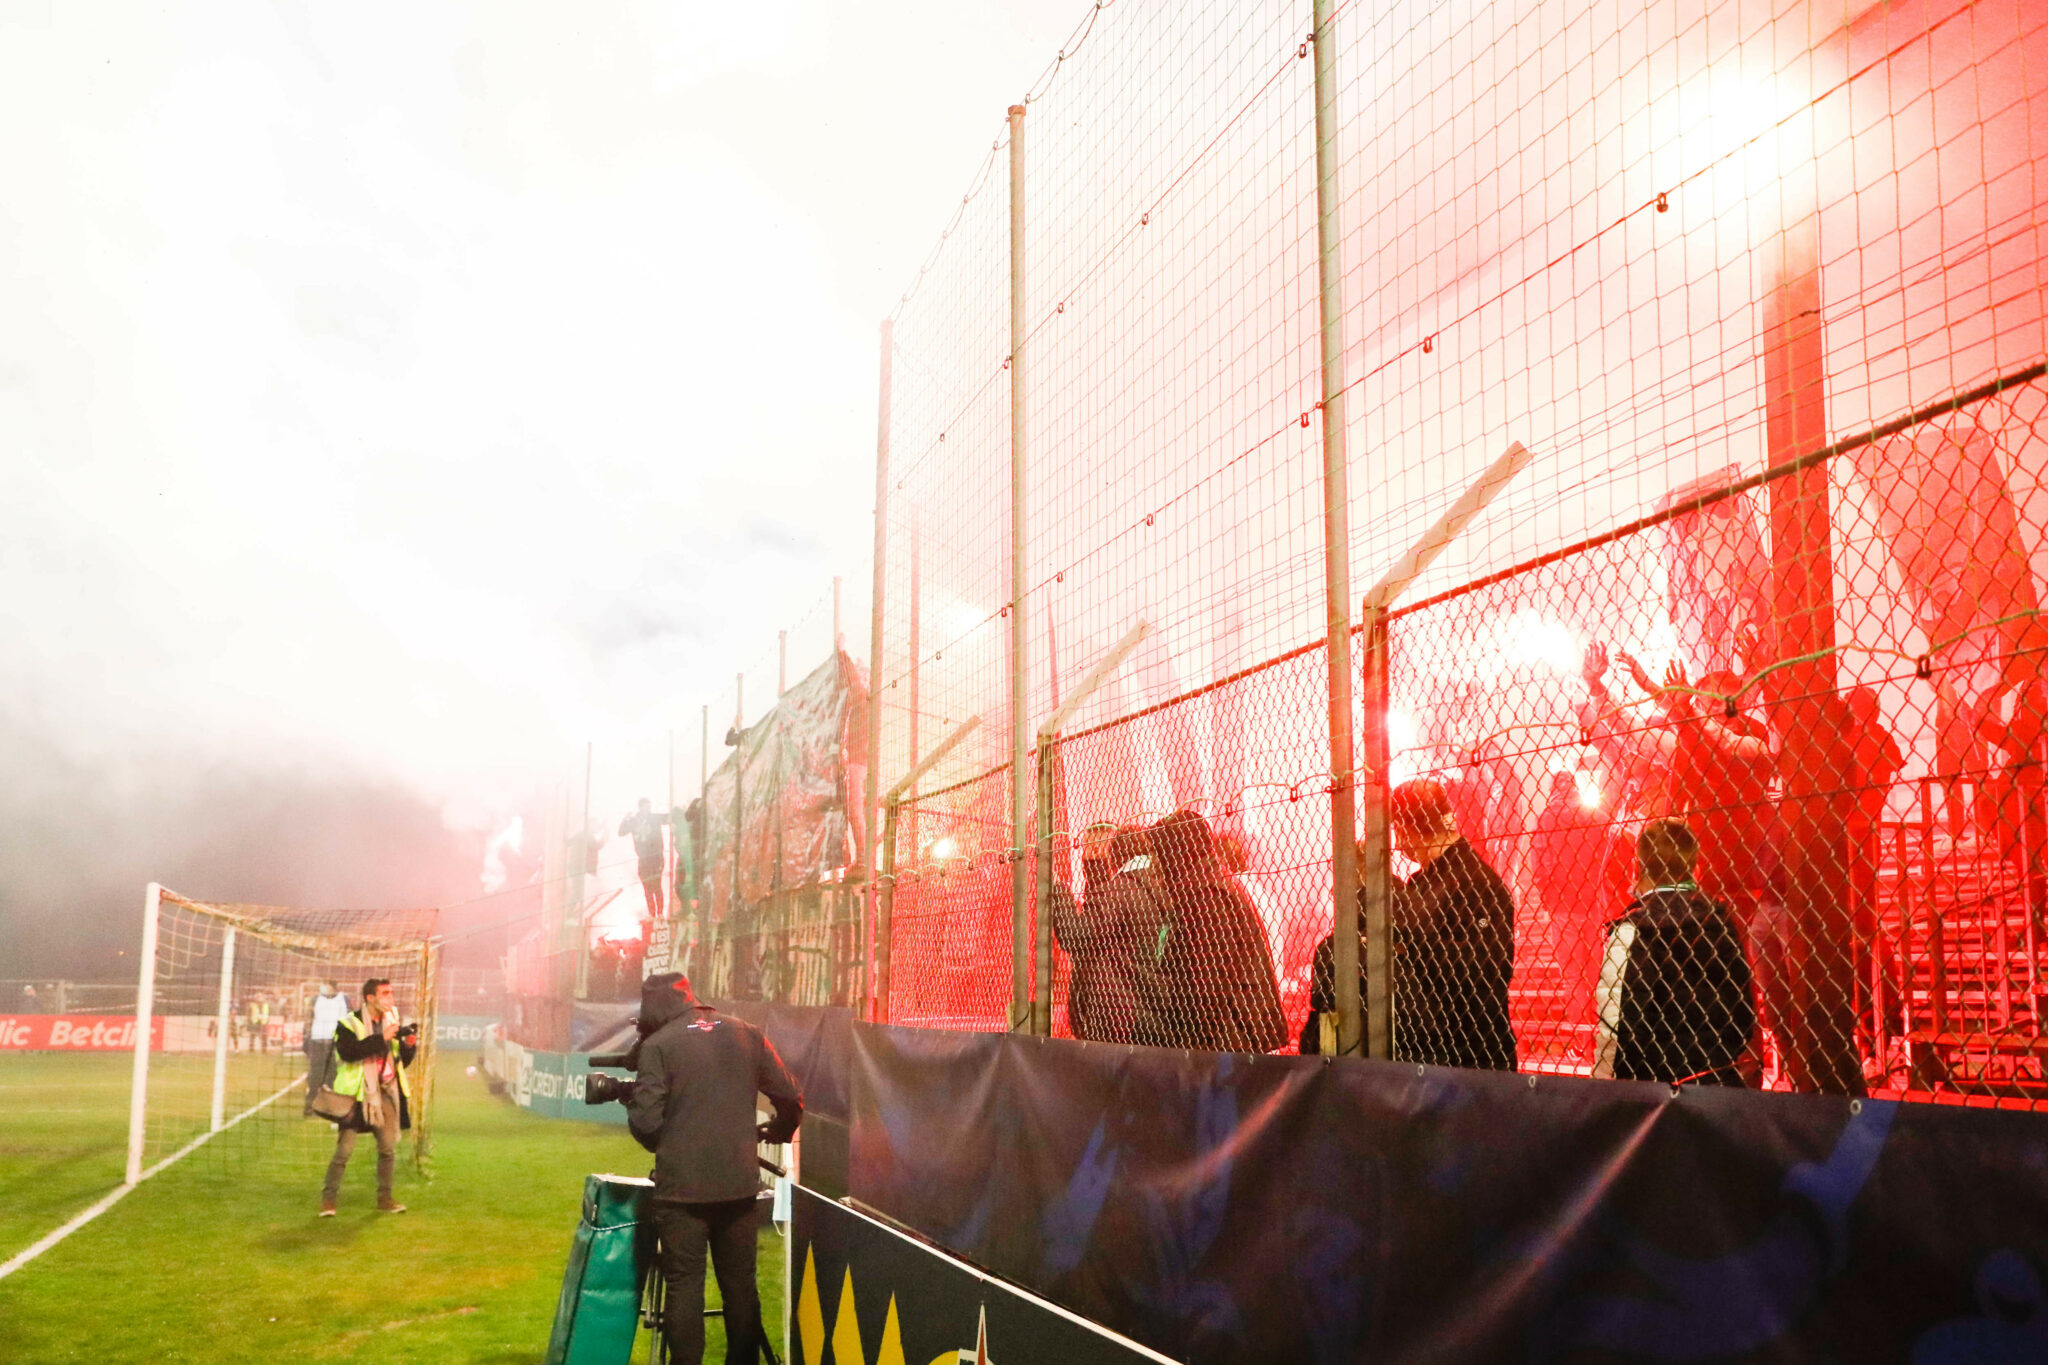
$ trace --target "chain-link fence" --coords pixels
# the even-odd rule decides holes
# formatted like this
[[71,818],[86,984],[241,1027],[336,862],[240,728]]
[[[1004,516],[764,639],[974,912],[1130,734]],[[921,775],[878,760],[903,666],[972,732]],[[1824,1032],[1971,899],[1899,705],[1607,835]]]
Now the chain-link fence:
[[[1568,3],[1095,5],[1008,120],[884,333],[872,765],[881,808],[855,821],[848,885],[873,868],[872,900],[815,916],[734,899],[729,972],[769,971],[779,933],[838,936],[800,995],[871,991],[872,1013],[898,1022],[1245,1050],[1345,1047],[1352,846],[1359,845],[1363,1033],[1396,1058],[1455,1065],[2040,1103],[2044,1078],[2041,587],[2048,574],[2048,433],[2041,233],[2048,197],[2048,16],[2029,4],[1667,7],[1628,14]],[[1494,469],[1508,470],[1455,519],[1445,510]],[[1349,666],[1331,671],[1325,642],[1350,639]]]
[[[1460,833],[1505,882],[1515,905],[1509,1015],[1525,1068],[1603,1069],[1602,1042],[1622,1049],[1618,1073],[1675,1080],[1726,1066],[1787,1088],[1903,1087],[2025,1094],[2040,1085],[2043,1032],[2040,626],[2018,508],[2036,503],[2048,452],[2041,386],[2027,382],[1877,436],[1843,441],[1827,462],[1743,487],[1732,472],[1676,492],[1633,528],[1403,611],[1390,627],[1391,776],[1440,782]],[[1697,845],[1694,865],[1655,869],[1702,894],[1642,894],[1637,842],[1657,817],[1681,818]],[[1785,525],[1817,486],[1833,508],[1826,537],[1784,553]],[[1810,574],[1835,584],[1832,611],[1800,636],[1792,602]],[[1733,1045],[1708,1046],[1703,1034],[1743,1015],[1710,1002],[1730,995],[1756,1012]],[[1678,934],[1677,961],[1650,962],[1646,930]],[[1688,1058],[1684,1066],[1628,1055],[1622,1010],[1642,1049]]]

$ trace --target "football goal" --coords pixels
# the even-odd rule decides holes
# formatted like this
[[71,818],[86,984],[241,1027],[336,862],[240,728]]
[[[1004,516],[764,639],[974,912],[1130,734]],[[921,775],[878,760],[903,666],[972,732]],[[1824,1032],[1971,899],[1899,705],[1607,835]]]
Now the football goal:
[[344,996],[349,1010],[360,1006],[360,989],[368,977],[391,981],[402,1019],[420,1024],[420,1053],[411,1071],[413,1160],[423,1163],[431,1150],[432,1066],[438,948],[435,911],[318,910],[199,901],[151,883],[147,888],[135,1028],[126,1175],[130,1186],[188,1154],[204,1150],[210,1164],[276,1158],[318,1162],[332,1146],[332,1125],[306,1114],[307,1087],[322,1080],[311,1071],[331,1066],[315,1035],[328,1030]]

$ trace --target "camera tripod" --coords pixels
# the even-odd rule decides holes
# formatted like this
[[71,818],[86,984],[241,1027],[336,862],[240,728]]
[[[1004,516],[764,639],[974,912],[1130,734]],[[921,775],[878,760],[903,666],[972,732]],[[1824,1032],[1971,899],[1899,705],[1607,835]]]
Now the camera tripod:
[[[654,1241],[652,1260],[653,1267],[642,1295],[640,1322],[651,1330],[652,1342],[647,1365],[669,1365],[670,1359],[662,1325],[666,1299],[665,1280],[660,1269],[660,1242],[658,1234]],[[761,1349],[768,1365],[783,1365],[773,1347],[764,1321],[760,1339]],[[784,1168],[764,1158],[757,1158],[762,1169],[778,1177],[786,1177],[787,1173]],[[705,1306],[705,1318],[724,1318],[724,1308]]]
[[[641,1322],[651,1330],[652,1342],[647,1365],[668,1365],[670,1359],[661,1324],[665,1305],[665,1281],[657,1268],[648,1278],[648,1283],[642,1299]],[[764,1322],[760,1345],[768,1365],[783,1365],[768,1338]],[[706,1318],[723,1318],[723,1308],[707,1306],[703,1311]]]

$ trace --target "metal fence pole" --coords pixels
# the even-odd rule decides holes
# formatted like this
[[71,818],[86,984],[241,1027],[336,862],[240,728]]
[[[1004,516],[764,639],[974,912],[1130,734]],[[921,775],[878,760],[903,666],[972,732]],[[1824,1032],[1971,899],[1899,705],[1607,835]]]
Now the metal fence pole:
[[1390,900],[1388,803],[1390,795],[1389,754],[1386,720],[1388,701],[1388,629],[1385,609],[1368,607],[1363,623],[1364,635],[1362,762],[1366,774],[1362,821],[1362,854],[1359,868],[1365,956],[1364,1029],[1367,1056],[1380,1059],[1391,1058],[1392,1032],[1389,906]]
[[[1859,947],[1842,872],[1849,864],[1847,821],[1856,799],[1842,778],[1855,768],[1855,755],[1825,705],[1838,689],[1830,475],[1826,462],[1815,462],[1768,485],[1773,620],[1778,658],[1786,662],[1764,686],[1783,738],[1779,758],[1785,843],[1782,876],[1791,926],[1791,1000],[1771,1011],[1792,1035],[1777,1040],[1794,1089],[1862,1096],[1866,1088],[1856,1045],[1856,966]],[[1808,207],[1774,235],[1766,251],[1770,277],[1762,308],[1765,335],[1766,435],[1770,465],[1780,465],[1827,446],[1826,378],[1817,215]]]
[[733,943],[733,954],[728,979],[728,988],[736,995],[747,982],[741,959],[743,901],[741,887],[741,872],[744,816],[743,779],[744,673],[736,674],[736,709],[731,738],[734,750],[734,787],[730,906],[728,922],[731,927],[729,936]]
[[1051,906],[1058,875],[1055,863],[1055,803],[1060,733],[1071,716],[1129,656],[1150,631],[1149,623],[1140,620],[1086,674],[1039,728],[1036,741],[1037,771],[1036,795],[1037,837],[1034,852],[1037,869],[1035,904],[1039,929],[1036,958],[1037,975],[1032,996],[1032,1031],[1042,1036],[1051,1035],[1054,964],[1054,933]]
[[[878,953],[884,952],[885,908],[881,903],[877,861],[878,845],[877,829],[879,778],[882,748],[881,701],[884,640],[884,593],[893,344],[893,324],[885,319],[881,324],[876,473],[867,710],[867,754],[862,825],[866,833],[866,941],[862,948],[861,1013],[879,1020],[886,1012],[877,1006]],[[881,1000],[886,1001],[886,963],[880,971]]]
[[892,983],[891,952],[893,944],[893,905],[897,859],[896,842],[899,817],[899,801],[891,800],[887,804],[880,837],[881,860],[876,901],[873,963],[875,995],[872,1016],[876,1022],[888,1022]]
[[1351,680],[1348,494],[1342,317],[1335,52],[1329,24],[1336,0],[1313,0],[1314,81],[1321,336],[1328,703],[1330,740],[1334,987],[1340,1053],[1356,1052],[1361,1038],[1361,1006],[1358,990],[1357,882],[1353,783],[1355,771]]
[[1011,412],[1010,696],[1011,754],[1010,759],[1013,940],[1011,1028],[1028,1021],[1031,999],[1030,968],[1030,891],[1033,856],[1028,852],[1031,803],[1026,781],[1030,729],[1027,721],[1028,639],[1025,615],[1026,569],[1026,394],[1024,344],[1027,325],[1025,290],[1025,171],[1023,129],[1025,106],[1017,103],[1008,109],[1010,192],[1010,306],[1011,342],[1009,359]]
[[[1366,1055],[1390,1059],[1392,1039],[1388,809],[1391,795],[1390,750],[1386,726],[1390,695],[1390,610],[1447,547],[1497,498],[1534,457],[1519,441],[1512,441],[1504,452],[1479,475],[1364,596],[1361,615],[1364,636],[1362,761],[1367,777],[1359,874],[1367,964],[1364,1010]],[[1341,1007],[1347,984],[1354,994],[1358,989],[1355,957],[1347,970],[1341,951],[1336,954],[1336,993]],[[1352,934],[1351,951],[1358,952],[1357,935]]]
[[1055,770],[1058,741],[1055,735],[1041,735],[1036,754],[1036,809],[1037,831],[1033,860],[1035,874],[1034,907],[1037,931],[1030,1031],[1042,1037],[1052,1034],[1052,1005],[1054,965],[1054,936],[1052,930],[1051,899],[1056,877],[1054,869],[1054,816]]

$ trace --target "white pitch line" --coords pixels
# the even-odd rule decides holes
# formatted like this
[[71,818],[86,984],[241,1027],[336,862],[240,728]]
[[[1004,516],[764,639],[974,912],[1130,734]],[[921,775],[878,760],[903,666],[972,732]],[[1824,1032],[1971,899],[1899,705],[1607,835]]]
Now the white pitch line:
[[303,1076],[288,1083],[277,1092],[223,1123],[221,1129],[202,1134],[172,1154],[144,1170],[135,1185],[123,1184],[55,1230],[0,1265],[0,1280],[5,1278],[29,1263],[108,1210],[140,1184],[189,1154],[207,1141],[275,1102],[303,1085]]

